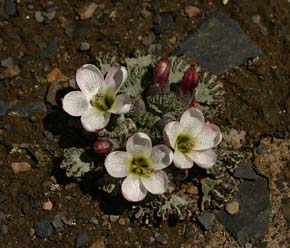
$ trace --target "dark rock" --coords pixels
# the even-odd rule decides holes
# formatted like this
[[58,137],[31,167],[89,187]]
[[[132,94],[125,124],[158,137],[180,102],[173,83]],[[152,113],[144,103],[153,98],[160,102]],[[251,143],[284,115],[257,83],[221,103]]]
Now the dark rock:
[[46,220],[39,222],[35,224],[34,229],[35,229],[35,233],[38,237],[42,238],[46,238],[48,237],[52,234],[53,230],[53,228],[51,224]]
[[44,59],[51,58],[56,55],[57,49],[57,38],[55,37],[51,37],[53,38],[50,38],[47,44],[47,46],[40,51],[40,56],[39,54],[40,59]]
[[254,153],[257,154],[264,154],[262,153],[266,152],[267,148],[265,145],[261,144],[253,148]]
[[65,227],[64,229],[64,225],[61,219],[61,216],[60,215],[56,215],[53,220],[52,222],[52,226],[54,227],[56,232],[60,232],[64,231]]
[[53,141],[54,139],[54,135],[50,132],[48,130],[44,130],[44,134],[45,138],[49,141]]
[[285,219],[288,223],[289,225],[290,223],[290,198],[284,198],[283,200],[282,198],[281,210],[283,215]]
[[8,234],[8,232],[9,230],[7,225],[1,225],[0,228],[0,233],[4,235]]
[[65,33],[67,37],[71,39],[80,38],[84,36],[85,36],[86,32],[86,28],[85,24],[84,24],[77,22],[76,23],[72,23],[67,25],[65,28]]
[[2,203],[8,200],[8,198],[6,196],[0,195],[0,203]]
[[4,9],[6,15],[10,17],[11,16],[15,16],[16,14],[17,9],[16,6],[17,8],[16,4],[16,0],[5,0]]
[[8,67],[12,66],[14,62],[13,63],[13,58],[12,57],[8,57],[8,58],[2,60],[1,62],[1,66],[8,68]]
[[11,107],[11,103],[3,101],[0,101],[0,116],[2,116],[6,115],[6,114]]
[[240,203],[240,209],[238,213],[234,215],[230,215],[224,210],[220,210],[217,215],[219,220],[228,230],[241,245],[243,245],[248,242],[252,239],[257,238],[266,232],[268,228],[269,223],[270,211],[270,199],[268,187],[268,182],[266,178],[262,177],[258,177],[255,181],[245,181],[240,184],[238,191],[234,199]]
[[234,170],[234,177],[241,179],[243,179],[254,180],[258,178],[258,177],[251,164],[246,164],[240,164],[238,168]]
[[284,191],[285,187],[284,182],[282,180],[278,179],[275,181],[276,187],[280,192]]
[[203,67],[207,68],[211,72],[217,74],[221,74],[230,70],[230,69],[243,63],[249,58],[255,57],[261,54],[261,51],[241,29],[237,22],[220,12],[214,12],[209,15],[208,20],[202,23],[199,28],[184,41],[181,43],[180,48],[174,51],[172,55],[178,55],[176,56],[185,55],[191,57]]
[[215,215],[212,213],[206,211],[204,212],[203,212],[197,217],[200,223],[203,227],[206,230],[210,230],[212,227],[215,219]]
[[76,241],[75,247],[78,248],[87,244],[90,242],[88,233],[85,231],[81,233],[77,236]]
[[9,112],[12,113],[20,114],[27,113],[42,112],[46,112],[46,106],[44,102],[42,101],[37,101],[26,104],[19,104],[10,109]]
[[160,16],[160,21],[159,19],[158,23],[153,26],[153,30],[155,34],[159,34],[163,32],[169,28],[171,27],[171,29],[174,25],[173,17],[171,15],[167,14],[162,14],[164,15]]

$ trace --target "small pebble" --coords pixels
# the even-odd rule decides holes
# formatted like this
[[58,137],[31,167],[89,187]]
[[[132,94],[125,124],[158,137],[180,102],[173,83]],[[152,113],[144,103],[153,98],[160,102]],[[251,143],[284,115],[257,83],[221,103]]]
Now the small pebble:
[[189,18],[197,16],[201,14],[201,10],[198,7],[191,5],[187,6],[186,5],[184,12],[185,10],[185,13]]
[[86,20],[92,17],[98,5],[95,3],[90,3],[90,4],[81,8],[78,12],[79,16],[81,20]]
[[44,134],[45,138],[49,141],[53,141],[54,137],[54,135],[50,132],[48,130],[44,130]]
[[13,162],[11,165],[11,167],[14,173],[16,174],[24,172],[31,170],[31,165],[29,163],[25,162]]
[[13,63],[13,58],[12,57],[8,57],[8,58],[2,60],[1,62],[1,66],[8,68],[8,67],[12,66],[14,62]]
[[115,222],[119,219],[119,215],[110,215],[109,218],[111,222]]
[[0,228],[0,233],[4,235],[8,234],[8,226],[6,225],[1,225]]
[[215,217],[216,216],[212,213],[206,211],[204,212],[203,212],[197,217],[199,221],[204,228],[206,230],[210,230],[212,227],[214,223]]
[[239,202],[235,201],[232,202],[228,203],[227,203],[225,207],[226,211],[231,215],[233,215],[239,212],[239,206],[240,206]]
[[95,217],[91,217],[89,221],[89,223],[93,225],[95,227],[97,227],[99,224],[99,222],[97,218]]
[[93,244],[89,247],[92,248],[105,248],[106,247],[105,242],[103,238],[100,238],[98,239],[92,243]]
[[81,233],[77,236],[76,241],[75,247],[78,248],[83,246],[89,243],[90,242],[88,233],[85,231]]
[[60,215],[56,215],[53,220],[52,222],[52,226],[54,227],[56,232],[60,232],[64,231],[64,225],[60,217]]
[[38,237],[42,238],[46,238],[50,236],[52,234],[53,230],[52,225],[46,220],[38,222],[37,222],[34,227],[35,231],[35,233]]
[[167,244],[167,241],[165,237],[159,233],[157,232],[155,232],[154,235],[155,240],[160,244],[164,244],[163,245]]
[[50,211],[51,210],[52,210],[53,205],[51,201],[49,200],[42,203],[42,209]]
[[36,11],[35,14],[35,20],[39,23],[40,23],[44,22],[44,18],[45,20],[44,16],[43,16],[41,11]]
[[253,15],[251,19],[254,24],[260,25],[261,23],[261,16],[258,14],[254,14],[256,15]]
[[82,42],[79,49],[81,52],[88,51],[90,48],[90,44],[86,42]]

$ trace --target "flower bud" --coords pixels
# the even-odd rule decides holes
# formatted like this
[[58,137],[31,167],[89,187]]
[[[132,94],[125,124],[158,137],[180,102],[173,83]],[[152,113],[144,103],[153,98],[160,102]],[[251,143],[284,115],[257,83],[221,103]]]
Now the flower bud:
[[190,93],[197,87],[198,83],[198,74],[194,66],[190,66],[185,72],[181,82],[181,90],[184,95]]
[[157,84],[161,86],[165,86],[167,84],[170,72],[170,62],[168,58],[161,58],[155,65],[153,73],[153,78],[154,84]]
[[94,150],[96,154],[103,156],[104,156],[111,152],[113,147],[112,141],[111,143],[109,140],[103,139],[97,139],[93,144],[93,150]]

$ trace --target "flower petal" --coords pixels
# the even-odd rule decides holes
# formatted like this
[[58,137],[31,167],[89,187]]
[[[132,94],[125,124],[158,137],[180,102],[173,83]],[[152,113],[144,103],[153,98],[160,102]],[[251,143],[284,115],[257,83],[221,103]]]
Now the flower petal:
[[216,146],[221,142],[222,138],[222,134],[218,126],[209,123],[205,123],[204,126],[204,127],[200,133],[194,138],[195,142],[195,145],[194,150],[204,150],[215,147]]
[[132,102],[130,97],[129,96],[125,94],[120,94],[122,95],[117,95],[115,98],[115,100],[112,106],[108,111],[115,114],[125,114],[127,113],[131,110],[132,106]]
[[204,119],[203,115],[201,111],[195,108],[190,108],[182,114],[180,121],[181,125],[189,129],[190,129],[190,133],[194,136],[198,134],[202,130],[204,123]]
[[150,158],[153,164],[153,169],[156,170],[160,170],[167,167],[172,163],[173,159],[173,152],[165,145],[160,144],[153,147],[152,150]]
[[106,158],[104,163],[107,171],[112,177],[122,178],[128,175],[128,167],[129,161],[131,157],[127,152],[119,151],[113,151],[115,152],[111,152]]
[[65,95],[63,99],[63,109],[69,114],[73,116],[80,116],[86,111],[89,106],[89,103],[84,94],[80,91],[72,91]]
[[189,154],[187,155],[200,167],[206,169],[210,168],[215,164],[217,157],[216,153],[211,149],[207,149],[209,150],[197,151],[193,151]]
[[114,64],[109,70],[107,73],[105,80],[106,84],[110,87],[114,86],[115,93],[117,93],[127,78],[127,72],[126,68],[118,64]]
[[96,94],[101,86],[102,86],[104,80],[101,71],[94,65],[90,64],[86,64],[77,70],[76,76],[76,80],[79,87],[85,96],[90,97]]
[[137,202],[143,200],[146,196],[147,192],[145,188],[138,177],[132,176],[129,175],[123,182],[121,187],[122,193],[125,199],[129,200],[127,201]]
[[137,155],[141,154],[147,157],[149,157],[151,153],[152,149],[152,144],[151,140],[147,134],[141,132],[137,132],[139,133],[136,133],[129,138],[127,142],[126,147],[127,152],[128,152],[133,155],[137,154]]
[[81,117],[81,121],[84,128],[86,130],[90,132],[93,132],[99,129],[101,129],[105,127],[108,123],[110,119],[110,113],[104,113],[100,112],[93,108],[89,108]]
[[163,171],[159,171],[156,173],[154,173],[150,176],[143,176],[141,177],[141,181],[146,189],[151,193],[154,194],[162,194],[167,190],[168,184],[168,178],[165,172]]
[[184,129],[179,122],[169,122],[164,128],[163,134],[163,138],[166,144],[171,147],[175,149],[175,145],[178,135],[184,131]]
[[176,150],[174,153],[174,157],[173,160],[176,167],[182,169],[188,169],[193,167],[193,163],[192,159],[185,155],[186,154],[180,153],[180,152]]

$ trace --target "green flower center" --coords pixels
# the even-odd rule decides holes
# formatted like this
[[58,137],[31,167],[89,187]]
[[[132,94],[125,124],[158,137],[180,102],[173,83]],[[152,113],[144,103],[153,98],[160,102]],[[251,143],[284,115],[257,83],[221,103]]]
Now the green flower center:
[[112,106],[114,102],[114,98],[112,96],[108,95],[103,95],[97,94],[93,100],[91,100],[91,105],[99,110],[99,111],[104,112],[108,111]]
[[151,167],[149,162],[146,158],[142,157],[135,157],[131,160],[129,168],[130,172],[134,174],[139,176],[144,175],[149,175],[151,170],[150,171],[150,167]]
[[194,146],[194,142],[192,138],[188,135],[184,134],[180,134],[177,138],[176,143],[177,150],[181,152],[182,153],[186,153],[190,152],[193,148]]

